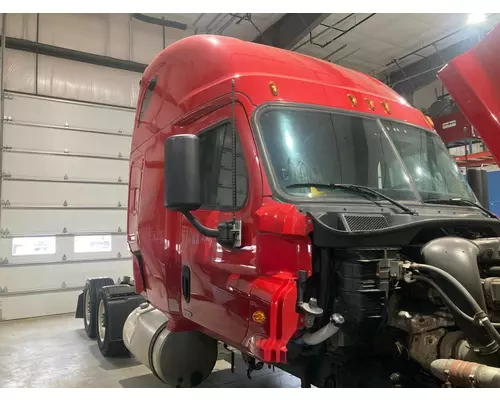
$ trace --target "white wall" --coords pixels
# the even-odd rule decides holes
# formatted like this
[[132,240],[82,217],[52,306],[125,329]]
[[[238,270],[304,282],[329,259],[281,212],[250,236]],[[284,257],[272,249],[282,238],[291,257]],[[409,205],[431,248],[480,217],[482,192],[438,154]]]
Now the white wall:
[[[142,22],[126,14],[39,14],[39,42],[46,44],[147,64],[163,49],[163,27]],[[141,73],[126,71],[45,56],[38,56],[38,94],[125,106],[135,107]],[[10,49],[6,49],[5,68],[5,82],[7,90],[35,93],[35,54]],[[37,19],[36,14],[7,14],[7,36],[36,41],[36,33]],[[189,29],[185,31],[165,27],[166,46],[195,32]]]

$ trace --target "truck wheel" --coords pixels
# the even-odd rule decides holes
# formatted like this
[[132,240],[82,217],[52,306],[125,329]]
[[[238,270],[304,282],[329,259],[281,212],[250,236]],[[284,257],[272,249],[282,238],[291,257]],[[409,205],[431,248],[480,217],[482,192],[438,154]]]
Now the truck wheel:
[[96,337],[97,319],[98,293],[103,286],[111,285],[115,284],[112,278],[106,277],[94,278],[87,279],[84,290],[83,302],[84,324],[85,330],[89,338],[93,339]]
[[112,357],[127,356],[130,354],[128,350],[125,346],[123,340],[119,340],[111,341],[111,335],[109,327],[110,326],[109,321],[114,316],[109,313],[108,300],[108,295],[102,289],[99,293],[99,301],[97,309],[97,343],[102,355],[106,357]]

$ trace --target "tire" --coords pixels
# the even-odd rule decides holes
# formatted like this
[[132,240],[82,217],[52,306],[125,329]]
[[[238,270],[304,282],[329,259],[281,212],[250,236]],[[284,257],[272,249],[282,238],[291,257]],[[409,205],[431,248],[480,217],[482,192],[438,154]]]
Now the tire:
[[84,327],[88,337],[92,339],[96,339],[97,317],[98,295],[100,290],[103,286],[112,285],[114,284],[113,278],[105,277],[93,278],[87,279],[84,290],[83,303]]
[[110,330],[106,328],[109,326],[109,321],[112,316],[108,311],[108,297],[105,292],[101,290],[99,293],[97,309],[97,322],[96,333],[98,346],[102,355],[105,357],[120,357],[129,356],[130,354],[123,341],[110,341]]

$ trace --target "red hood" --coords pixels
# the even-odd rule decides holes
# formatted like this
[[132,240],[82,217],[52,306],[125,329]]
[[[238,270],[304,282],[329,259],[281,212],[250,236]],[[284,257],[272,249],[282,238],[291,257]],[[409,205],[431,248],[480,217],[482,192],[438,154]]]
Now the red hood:
[[443,69],[438,72],[438,77],[468,120],[475,128],[493,155],[497,163],[500,164],[500,25],[497,25],[487,36],[472,49],[449,62]]

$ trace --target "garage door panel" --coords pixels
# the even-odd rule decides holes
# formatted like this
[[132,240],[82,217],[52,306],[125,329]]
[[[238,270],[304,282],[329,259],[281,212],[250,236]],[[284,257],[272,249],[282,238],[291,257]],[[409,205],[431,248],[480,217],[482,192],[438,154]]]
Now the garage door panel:
[[108,261],[81,263],[51,264],[43,266],[31,266],[1,267],[0,287],[7,288],[7,292],[1,292],[14,294],[17,292],[44,291],[83,286],[87,278],[99,276],[108,276],[116,280],[120,277],[125,275],[132,276],[132,261],[129,259],[114,261]]
[[127,204],[128,192],[127,186],[123,185],[90,184],[74,183],[66,183],[38,182],[12,181],[7,180],[3,183],[2,194],[3,200],[8,200],[14,206],[41,206],[52,205],[63,206],[65,200],[69,206],[118,206],[119,202],[125,208]]
[[128,157],[131,146],[131,136],[107,135],[81,131],[35,127],[12,124],[6,124],[4,131],[4,144],[15,149],[25,149],[62,152],[67,151],[71,153],[99,154],[111,156],[117,156],[120,152],[124,157]]
[[0,296],[0,320],[8,320],[52,315],[56,314],[73,313],[76,311],[77,299],[82,290],[77,290],[40,294],[35,294],[20,296],[14,296],[10,297],[4,296]]
[[111,180],[116,181],[120,178],[125,181],[128,179],[128,162],[124,161],[92,159],[77,157],[24,154],[8,153],[3,154],[5,172],[17,177],[40,177],[60,179],[66,175],[70,179],[85,179],[101,181]]
[[73,210],[69,209],[57,210],[18,210],[6,208],[2,210],[2,225],[3,229],[8,229],[11,234],[23,234],[62,233],[65,227],[69,233],[104,232],[117,232],[119,226],[122,230],[126,230],[126,223],[127,215],[125,209],[109,210]]
[[114,108],[110,106],[101,106],[33,96],[10,93],[5,102],[5,115],[12,118],[13,122],[27,122],[58,126],[62,127],[66,126],[78,128],[114,132],[121,132],[131,134],[134,126],[134,120],[135,116],[133,110]]
[[80,261],[110,259],[131,256],[126,239],[126,234],[106,235],[74,235],[51,237],[52,236],[36,237],[8,237],[0,238],[0,258],[7,258],[9,264],[48,263],[67,261]]
[[124,275],[132,276],[132,262],[126,239],[129,155],[135,113],[128,109],[65,101],[8,92],[5,104],[5,113],[8,122],[4,126],[3,171],[6,175],[2,186],[2,200],[9,203],[2,208],[0,247],[0,319],[13,319],[56,314],[75,311],[77,297],[87,278],[95,276],[110,276],[114,279]]

